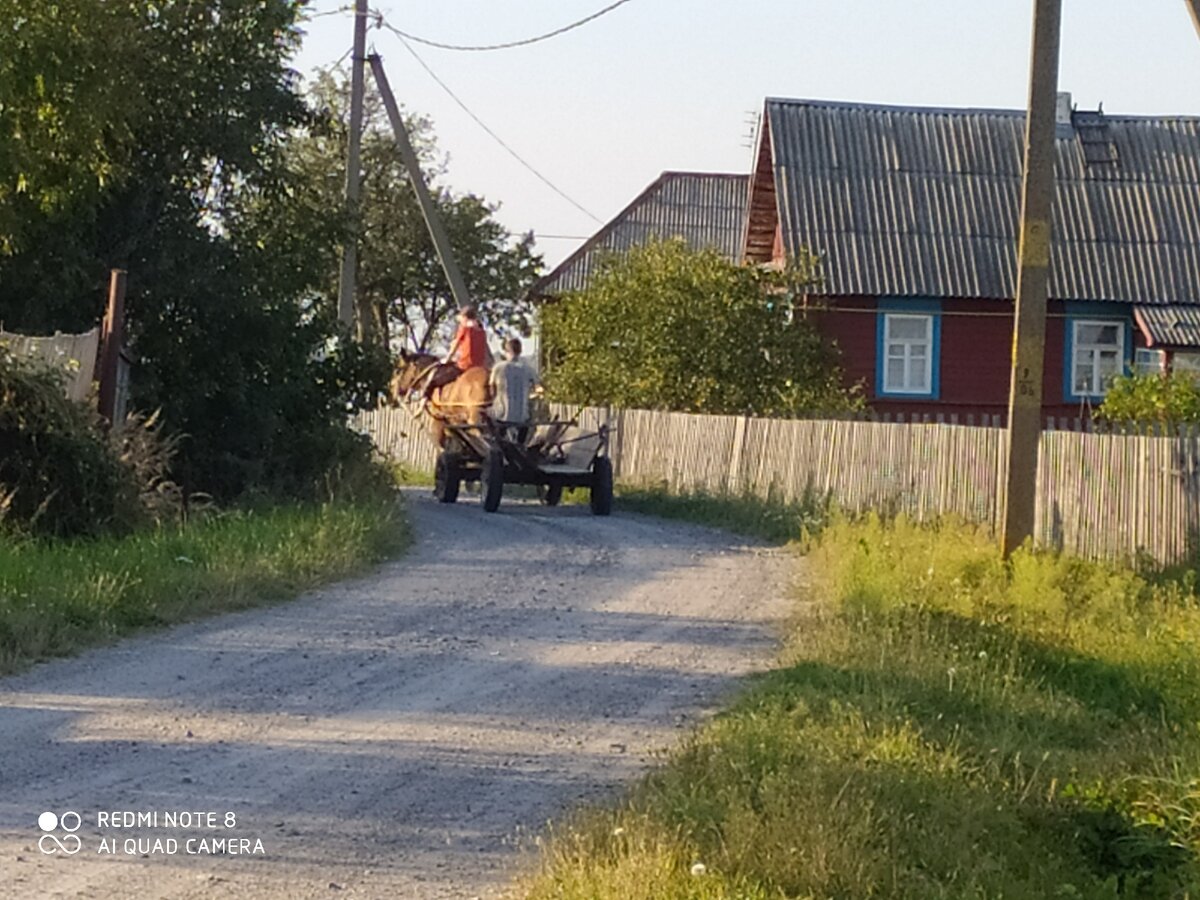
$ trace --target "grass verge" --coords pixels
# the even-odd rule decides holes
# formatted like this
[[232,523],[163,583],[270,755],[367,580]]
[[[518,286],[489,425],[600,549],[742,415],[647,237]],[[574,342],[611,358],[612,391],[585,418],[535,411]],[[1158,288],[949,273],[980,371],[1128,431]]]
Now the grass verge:
[[738,701],[690,739],[616,807],[583,810],[543,838],[539,871],[520,889],[532,900],[671,898],[1186,898],[1200,896],[1200,617],[1191,582],[1156,580],[1125,569],[1043,554],[1021,553],[1005,564],[985,534],[952,523],[933,529],[870,519],[856,524],[834,521],[814,543],[810,558],[817,609],[796,620],[781,668],[753,681]]
[[337,501],[319,505],[294,505],[220,513],[185,527],[161,528],[120,538],[53,542],[26,540],[0,544],[0,673],[10,672],[39,659],[62,655],[138,630],[285,599],[303,590],[349,574],[400,551],[408,537],[396,500],[389,497],[368,502]]

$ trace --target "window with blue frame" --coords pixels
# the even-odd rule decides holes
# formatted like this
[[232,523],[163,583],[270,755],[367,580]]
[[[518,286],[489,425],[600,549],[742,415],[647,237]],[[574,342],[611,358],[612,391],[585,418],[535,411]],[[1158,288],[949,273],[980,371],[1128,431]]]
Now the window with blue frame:
[[1102,398],[1114,378],[1126,371],[1131,357],[1132,332],[1128,322],[1124,319],[1079,317],[1067,319],[1064,381],[1067,400],[1073,401]]
[[928,399],[937,399],[939,386],[938,382],[940,331],[940,308],[930,304],[915,304],[905,301],[880,301],[877,323],[876,394],[882,397],[898,397]]

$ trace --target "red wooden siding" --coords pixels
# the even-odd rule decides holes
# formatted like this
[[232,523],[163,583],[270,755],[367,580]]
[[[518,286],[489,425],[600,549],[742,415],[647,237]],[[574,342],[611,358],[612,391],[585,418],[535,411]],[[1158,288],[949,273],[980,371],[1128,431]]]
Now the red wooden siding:
[[[1007,301],[972,300],[942,300],[940,355],[940,399],[930,400],[877,397],[875,384],[877,332],[876,299],[868,297],[828,298],[828,308],[810,313],[820,330],[838,346],[848,386],[862,382],[868,404],[877,412],[890,414],[999,415],[1007,412],[1012,344],[1012,303]],[[1064,401],[1065,310],[1062,302],[1051,301],[1047,318],[1043,386],[1044,415],[1071,418],[1091,415],[1088,406]],[[1143,337],[1134,329],[1135,348],[1145,346]]]

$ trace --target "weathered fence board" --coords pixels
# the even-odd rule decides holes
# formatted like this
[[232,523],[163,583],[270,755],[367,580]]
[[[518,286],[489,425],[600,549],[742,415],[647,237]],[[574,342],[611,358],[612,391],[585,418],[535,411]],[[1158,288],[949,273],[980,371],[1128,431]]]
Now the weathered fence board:
[[[628,482],[662,485],[672,491],[747,494],[789,502],[811,495],[827,496],[852,513],[875,509],[903,512],[921,521],[949,514],[996,529],[1002,512],[1005,475],[1004,430],[993,425],[962,425],[920,421],[906,423],[857,420],[789,420],[556,406],[554,415],[578,418],[585,428],[608,422],[614,429],[609,449],[617,476]],[[1088,558],[1125,559],[1142,553],[1166,564],[1187,558],[1200,528],[1200,437],[1193,430],[1173,436],[1094,433],[1080,429],[1043,431],[1037,480],[1036,543]],[[372,436],[383,453],[412,468],[431,470],[436,455],[430,438],[399,408],[359,414],[355,426]]]
[[69,334],[57,333],[52,336],[38,337],[0,331],[0,343],[10,348],[19,357],[34,358],[64,371],[68,376],[67,393],[72,400],[83,402],[88,398],[93,381],[100,338],[100,328],[95,328],[82,334]]

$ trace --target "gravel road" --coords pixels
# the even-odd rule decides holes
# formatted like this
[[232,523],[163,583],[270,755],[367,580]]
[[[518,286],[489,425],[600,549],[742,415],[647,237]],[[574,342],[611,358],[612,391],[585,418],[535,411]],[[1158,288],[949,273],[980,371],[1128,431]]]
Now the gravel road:
[[[542,508],[529,503],[507,503],[496,516],[485,515],[472,500],[445,507],[412,490],[407,499],[418,541],[409,555],[362,578],[311,593],[289,604],[230,615],[130,640],[0,681],[0,895],[16,897],[287,897],[455,898],[500,895],[523,858],[518,846],[549,819],[585,798],[603,797],[645,768],[653,751],[669,745],[729,687],[731,678],[771,662],[777,621],[786,615],[791,562],[785,555],[714,531],[625,514],[596,519],[583,507]],[[81,823],[66,815],[52,833],[38,829],[39,813],[77,811]],[[124,812],[158,813],[157,826],[122,827]],[[217,840],[250,853],[219,852]]]

